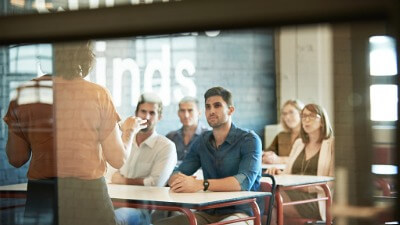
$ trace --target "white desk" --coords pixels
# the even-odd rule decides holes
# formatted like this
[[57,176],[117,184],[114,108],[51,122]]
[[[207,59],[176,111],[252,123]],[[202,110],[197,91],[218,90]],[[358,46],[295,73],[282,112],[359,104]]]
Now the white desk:
[[[326,183],[330,181],[333,181],[335,179],[332,177],[324,176],[320,176],[300,175],[292,175],[284,174],[282,175],[275,175],[274,177],[277,185],[280,186],[284,186],[286,187],[291,186],[306,185],[320,183]],[[261,180],[262,182],[266,182],[270,183],[271,182],[269,178],[264,178],[264,176]]]
[[150,187],[130,185],[108,184],[109,194],[112,199],[143,201],[144,202],[149,203],[149,202],[162,205],[174,205],[192,207],[201,207],[229,201],[234,201],[265,196],[268,195],[263,192],[252,192],[248,191],[230,192],[205,192],[201,191],[194,193],[177,193],[170,191],[170,187]]
[[23,184],[18,184],[10,185],[0,186],[0,191],[9,191],[25,193],[27,189],[27,183],[21,183]]
[[[263,192],[251,192],[247,191],[235,192],[205,192],[201,191],[196,193],[172,193],[168,187],[149,187],[129,185],[108,184],[109,195],[113,201],[114,205],[119,206],[138,208],[154,209],[174,211],[181,211],[187,215],[191,224],[197,224],[196,219],[193,213],[190,209],[202,210],[244,204],[250,204],[254,214],[253,217],[231,220],[235,222],[247,220],[254,220],[254,224],[260,224],[260,212],[255,198],[271,195],[271,193]],[[0,197],[24,197],[27,186],[26,184],[18,184],[14,185],[0,186]]]
[[[314,202],[322,200],[326,200],[326,224],[331,225],[332,219],[331,212],[332,198],[330,189],[327,183],[334,180],[334,177],[320,176],[296,175],[276,175],[274,176],[277,186],[275,196],[275,200],[277,204],[278,225],[283,225],[283,206],[288,205],[302,204],[310,202]],[[310,186],[319,186],[323,189],[325,193],[325,197],[321,198],[311,199],[302,201],[284,202],[280,193],[280,191],[298,189],[304,187],[308,187]],[[264,177],[261,178],[261,182],[271,183],[271,179]]]
[[275,168],[273,167],[283,170],[286,168],[286,164],[262,164],[262,169],[265,170],[271,168]]

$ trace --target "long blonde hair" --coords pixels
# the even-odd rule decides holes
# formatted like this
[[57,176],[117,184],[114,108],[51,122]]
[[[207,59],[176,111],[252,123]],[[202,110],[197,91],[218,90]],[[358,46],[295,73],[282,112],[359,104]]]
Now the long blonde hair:
[[[281,109],[282,112],[285,106],[290,105],[294,107],[298,112],[300,114],[304,106],[304,104],[299,100],[293,99],[289,99],[291,100],[287,100],[283,105]],[[280,122],[282,126],[285,131],[289,131],[291,130],[284,121],[283,118],[283,116],[280,117]]]

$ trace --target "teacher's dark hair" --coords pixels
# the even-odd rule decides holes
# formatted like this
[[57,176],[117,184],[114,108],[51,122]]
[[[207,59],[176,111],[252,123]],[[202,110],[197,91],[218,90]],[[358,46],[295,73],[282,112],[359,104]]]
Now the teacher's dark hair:
[[91,41],[84,41],[80,42],[57,43],[53,44],[54,60],[55,76],[62,77],[69,80],[79,77],[83,78],[87,76],[92,68],[94,64],[95,60],[95,56],[93,52],[93,45]]

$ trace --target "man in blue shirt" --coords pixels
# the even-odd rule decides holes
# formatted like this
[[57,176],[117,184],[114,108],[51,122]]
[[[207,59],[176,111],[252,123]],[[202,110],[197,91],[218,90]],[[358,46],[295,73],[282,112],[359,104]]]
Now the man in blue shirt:
[[180,129],[170,132],[165,136],[175,143],[177,152],[178,162],[180,162],[183,160],[190,148],[198,137],[200,136],[203,131],[209,130],[202,125],[199,121],[200,112],[197,99],[193,97],[188,96],[180,99],[179,105],[178,116],[182,125]]
[[[193,143],[192,147],[180,166],[174,172],[168,182],[173,192],[196,192],[201,190],[220,191],[258,191],[260,187],[261,169],[261,139],[252,131],[246,130],[236,127],[232,122],[232,116],[235,110],[230,92],[222,87],[215,87],[208,90],[204,95],[205,99],[206,117],[208,124],[214,129],[211,131],[206,131]],[[237,206],[195,212],[195,214],[199,225],[253,215],[249,205],[241,205]],[[188,224],[188,220],[185,215],[181,215],[168,218],[155,222],[154,225],[167,224],[175,225]],[[204,180],[199,180],[191,175],[200,168],[203,170]],[[251,224],[252,220],[246,223]]]

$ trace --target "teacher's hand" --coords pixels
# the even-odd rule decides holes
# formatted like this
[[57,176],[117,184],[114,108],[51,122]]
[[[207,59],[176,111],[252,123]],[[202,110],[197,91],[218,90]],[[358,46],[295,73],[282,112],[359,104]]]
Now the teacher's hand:
[[136,133],[142,129],[146,128],[147,126],[147,120],[143,119],[139,118],[141,117],[136,117],[132,116],[126,119],[121,126],[121,129],[123,133],[128,132],[126,131]]

